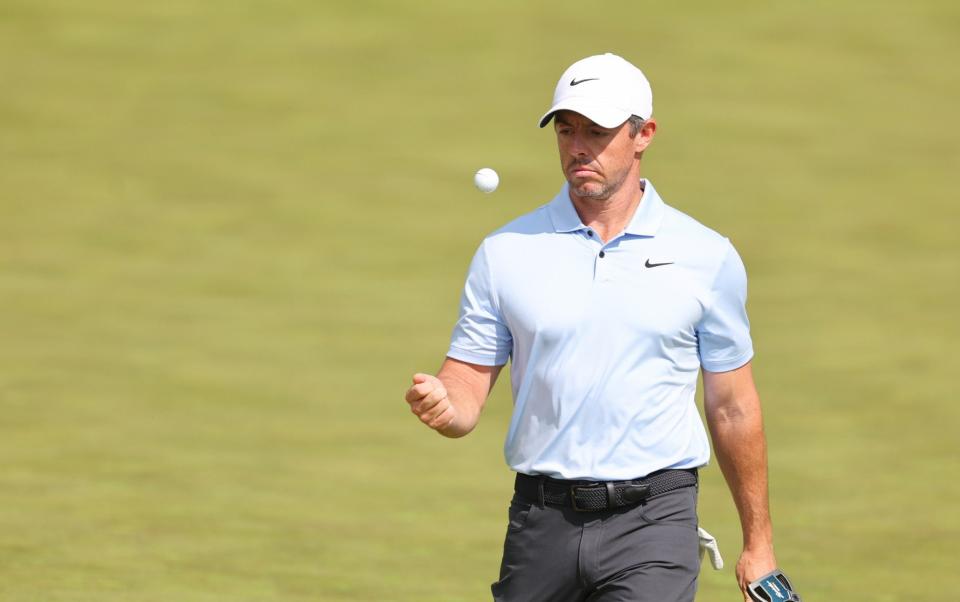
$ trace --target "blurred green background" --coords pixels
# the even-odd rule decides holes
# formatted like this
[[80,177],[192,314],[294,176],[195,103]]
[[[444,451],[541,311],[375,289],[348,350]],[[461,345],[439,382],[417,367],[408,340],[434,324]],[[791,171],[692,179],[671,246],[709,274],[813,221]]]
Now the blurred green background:
[[[758,378],[770,442],[772,502],[779,559],[808,600],[924,602],[949,598],[960,533],[955,342],[960,335],[956,298],[960,290],[959,208],[953,186],[960,162],[956,108],[960,99],[960,5],[953,1],[663,2],[403,2],[0,0],[0,599],[7,601],[470,601],[487,599],[498,569],[512,479],[500,452],[510,410],[509,381],[500,381],[477,432],[456,442],[431,434],[411,416],[401,398],[413,371],[435,371],[443,357],[468,261],[484,234],[550,199],[562,183],[552,133],[535,128],[563,68],[582,56],[612,50],[641,65],[653,83],[659,131],[643,167],[668,202],[732,238],[748,265]],[[740,527],[718,468],[704,471],[700,521],[719,538],[729,567],[717,573],[704,568],[698,601],[733,601]],[[482,165],[499,170],[502,188],[488,197],[473,189],[470,176]]]

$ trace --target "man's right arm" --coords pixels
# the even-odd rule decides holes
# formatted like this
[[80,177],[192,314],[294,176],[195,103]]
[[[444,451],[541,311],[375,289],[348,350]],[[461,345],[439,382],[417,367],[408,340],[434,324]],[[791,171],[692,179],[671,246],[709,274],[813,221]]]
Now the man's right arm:
[[494,385],[503,366],[487,366],[460,361],[447,357],[436,376],[421,373],[413,374],[413,383],[406,393],[405,399],[413,413],[425,424],[446,437],[455,438],[461,437],[472,431],[479,420],[480,415],[489,393]]

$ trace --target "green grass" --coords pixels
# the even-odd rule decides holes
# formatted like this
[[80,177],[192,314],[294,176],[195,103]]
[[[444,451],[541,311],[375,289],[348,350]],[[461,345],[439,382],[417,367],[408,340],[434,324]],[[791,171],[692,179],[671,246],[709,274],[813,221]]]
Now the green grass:
[[[581,56],[612,49],[642,65],[653,83],[660,130],[644,166],[667,201],[734,239],[749,269],[757,371],[770,439],[772,496],[779,559],[809,599],[879,602],[941,600],[960,534],[955,384],[960,252],[954,179],[960,160],[956,134],[960,13],[955,2],[604,3],[602,10],[582,3],[251,2],[0,0],[0,599],[7,601],[469,601],[485,599],[497,571],[511,477],[500,456],[510,405],[507,380],[499,384],[476,433],[455,442],[431,435],[410,416],[401,398],[411,372],[436,369],[442,359],[469,257],[486,232],[549,199],[561,183],[552,135],[535,128],[562,68]],[[739,537],[735,511],[714,465],[705,471],[700,513],[733,567]],[[732,570],[703,573],[699,601],[736,600]],[[485,164],[499,170],[503,186],[491,197],[472,190],[471,173]]]

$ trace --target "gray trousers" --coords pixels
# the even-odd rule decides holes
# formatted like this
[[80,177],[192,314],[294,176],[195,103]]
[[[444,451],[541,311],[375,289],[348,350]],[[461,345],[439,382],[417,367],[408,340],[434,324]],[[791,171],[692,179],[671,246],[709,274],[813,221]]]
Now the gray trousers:
[[694,600],[700,565],[696,507],[698,488],[691,486],[674,490],[651,498],[636,506],[590,512],[578,512],[569,507],[554,506],[523,498],[515,494],[509,509],[509,519],[499,579],[491,588],[495,602],[690,602]]

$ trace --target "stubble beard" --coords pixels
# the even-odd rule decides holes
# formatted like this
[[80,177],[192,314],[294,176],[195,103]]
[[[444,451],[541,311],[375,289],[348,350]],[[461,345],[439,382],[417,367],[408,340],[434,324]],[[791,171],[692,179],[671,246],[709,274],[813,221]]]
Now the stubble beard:
[[574,194],[580,198],[601,201],[609,200],[622,186],[629,174],[629,171],[624,171],[617,180],[612,181],[590,182],[585,182],[579,185],[576,185],[568,179],[568,181]]

